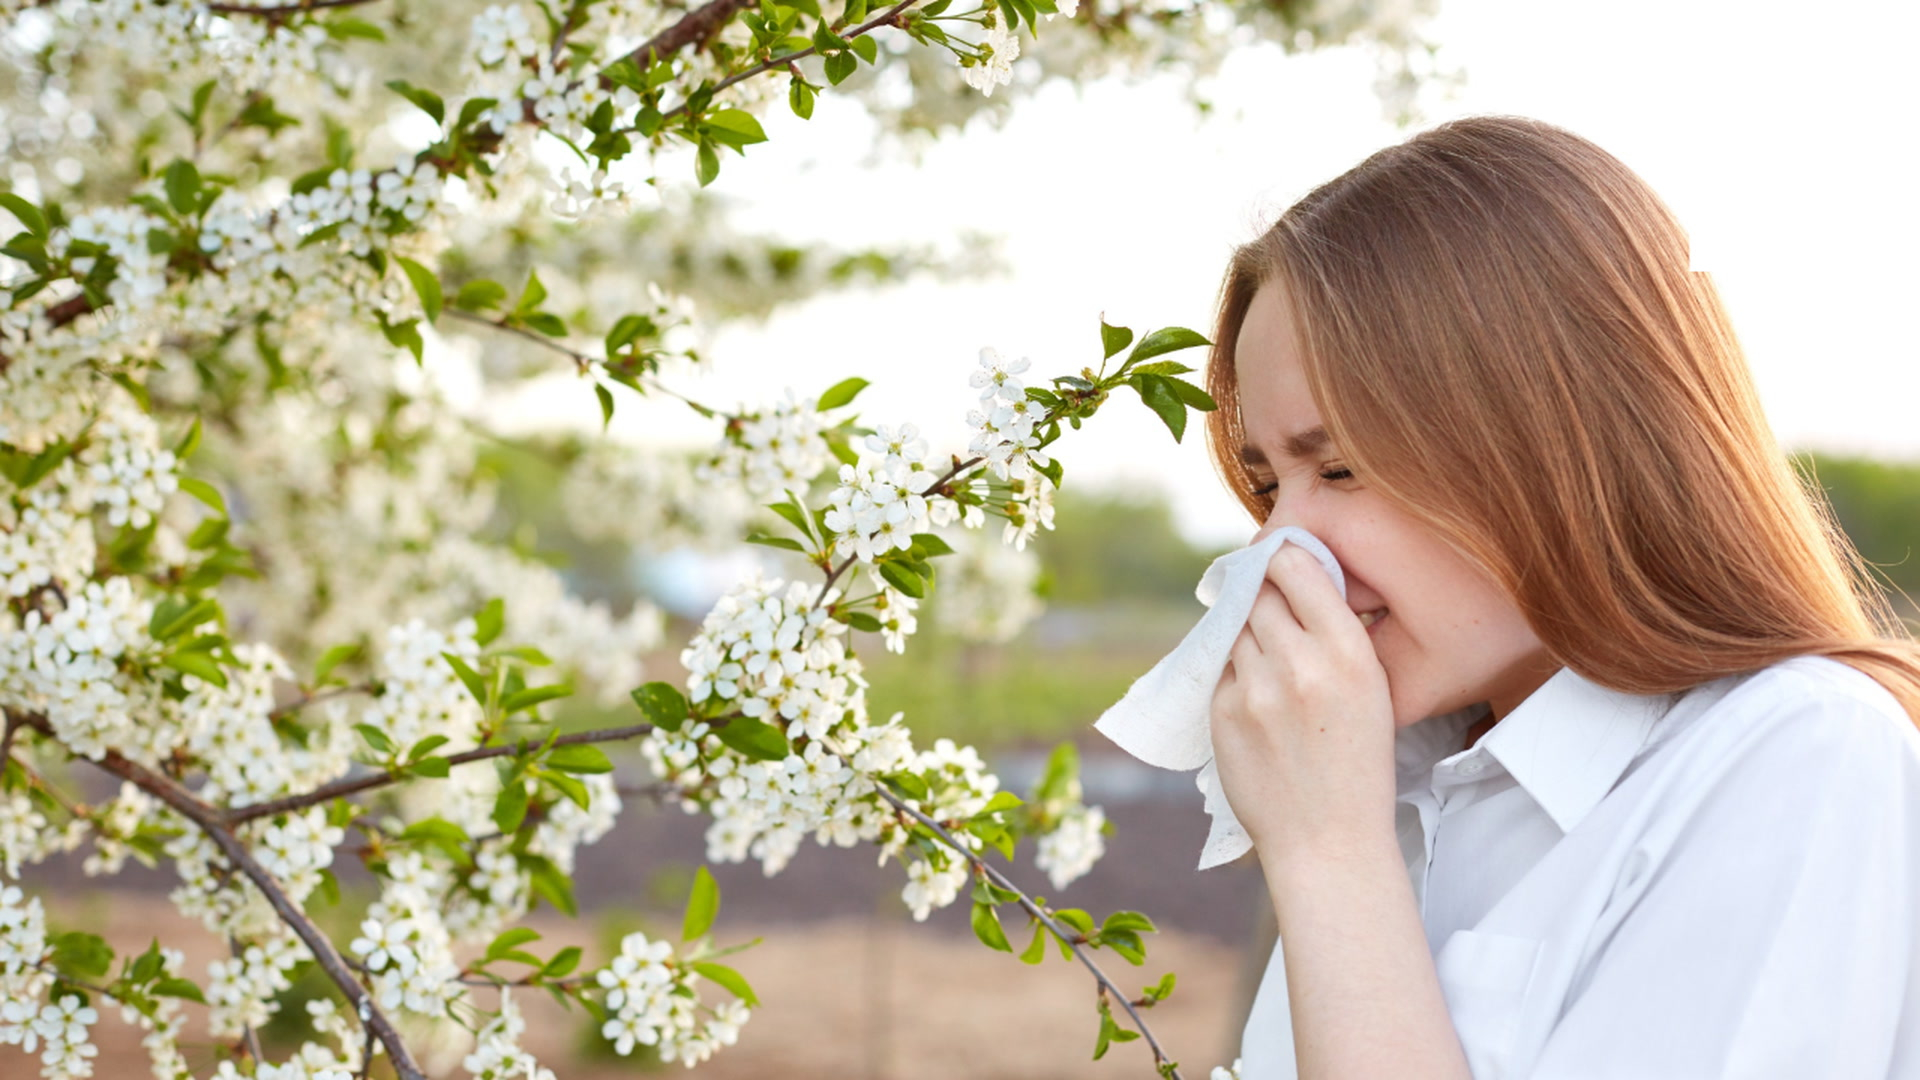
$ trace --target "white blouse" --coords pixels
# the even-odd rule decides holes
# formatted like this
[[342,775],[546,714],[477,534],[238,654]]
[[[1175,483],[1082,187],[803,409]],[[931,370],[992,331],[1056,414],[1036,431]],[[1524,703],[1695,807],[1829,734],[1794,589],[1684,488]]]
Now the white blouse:
[[[1892,694],[1866,674],[1826,657],[1802,656],[1666,696],[1610,691],[1564,667],[1464,751],[1465,730],[1488,713],[1486,704],[1426,719],[1397,732],[1398,831],[1445,998],[1475,1080],[1636,1080],[1748,1078],[1863,1080],[1920,1076],[1920,733]],[[1276,943],[1242,1037],[1243,1080],[1285,1080],[1296,1075],[1282,947]],[[1394,1019],[1380,1016],[1380,1037],[1390,1039]]]

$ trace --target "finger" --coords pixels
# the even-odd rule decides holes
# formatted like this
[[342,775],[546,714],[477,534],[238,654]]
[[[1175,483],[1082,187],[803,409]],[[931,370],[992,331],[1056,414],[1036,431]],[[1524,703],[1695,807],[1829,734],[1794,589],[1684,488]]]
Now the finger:
[[1282,591],[1272,581],[1263,581],[1249,616],[1248,625],[1262,653],[1268,655],[1285,655],[1296,640],[1306,632],[1295,616]]
[[1229,651],[1229,663],[1235,668],[1245,668],[1255,670],[1261,661],[1262,655],[1260,646],[1251,630],[1243,627]]
[[1269,563],[1268,580],[1282,592],[1292,615],[1308,633],[1345,633],[1359,627],[1358,618],[1348,607],[1331,578],[1311,553],[1296,544],[1283,544]]

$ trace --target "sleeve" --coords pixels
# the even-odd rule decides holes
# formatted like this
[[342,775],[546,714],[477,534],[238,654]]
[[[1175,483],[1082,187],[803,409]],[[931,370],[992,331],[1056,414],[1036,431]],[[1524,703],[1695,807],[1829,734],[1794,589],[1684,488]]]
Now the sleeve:
[[1881,1080],[1920,1077],[1920,950],[1920,735],[1903,713],[1828,686],[1826,693],[1782,694],[1754,736],[1736,744],[1630,896],[1610,932],[1525,1075],[1534,1080],[1800,1080]]

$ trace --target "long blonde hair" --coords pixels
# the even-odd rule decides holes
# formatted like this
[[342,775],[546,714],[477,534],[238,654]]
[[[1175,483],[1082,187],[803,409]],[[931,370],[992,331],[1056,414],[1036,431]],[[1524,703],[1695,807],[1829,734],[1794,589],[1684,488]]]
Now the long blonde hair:
[[1690,271],[1687,235],[1643,179],[1590,140],[1528,117],[1489,115],[1452,120],[1382,150],[1298,200],[1263,235],[1235,251],[1223,287],[1206,380],[1221,408],[1208,416],[1209,441],[1217,466],[1258,521],[1271,511],[1244,465],[1233,345],[1258,287],[1278,281],[1291,307],[1310,390],[1325,425],[1361,482],[1417,518],[1504,585],[1554,659],[1605,686],[1631,693],[1667,693],[1806,653],[1831,656],[1876,678],[1920,724],[1920,650],[1818,492],[1805,487],[1766,422],[1739,342],[1708,274]]

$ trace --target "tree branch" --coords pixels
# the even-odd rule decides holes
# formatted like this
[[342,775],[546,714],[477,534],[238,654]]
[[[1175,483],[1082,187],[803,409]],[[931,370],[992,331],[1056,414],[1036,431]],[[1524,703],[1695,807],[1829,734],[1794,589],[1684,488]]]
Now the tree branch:
[[217,2],[204,4],[206,10],[217,14],[251,16],[279,20],[313,10],[361,6],[378,0],[299,0],[293,3],[263,6],[229,2]]
[[1021,906],[1041,922],[1061,941],[1067,944],[1084,966],[1091,972],[1100,988],[1119,1001],[1136,1028],[1146,1040],[1154,1055],[1156,1064],[1173,1080],[1182,1080],[1177,1067],[1166,1054],[1128,996],[1108,977],[1076,939],[1078,935],[1070,932],[1054,920],[1051,915],[1001,873],[956,839],[943,827],[927,815],[909,806],[895,796],[881,783],[875,783],[875,791],[897,810],[908,815],[934,833],[941,841],[964,857],[998,887],[1015,893]]
[[[258,818],[296,810],[386,786],[407,777],[403,769],[384,770],[360,777],[336,781],[303,793],[232,809],[223,818],[230,827]],[[638,737],[655,730],[652,724],[639,724],[576,733],[555,739],[552,746],[561,746],[616,741]],[[450,766],[515,754],[524,754],[545,744],[522,738],[513,743],[482,747],[446,756]]]
[[[721,81],[713,87],[713,93],[718,93],[742,81],[778,67],[782,67],[818,52],[817,47],[809,46],[803,49],[773,57]],[[888,10],[840,36],[849,42],[883,25],[896,25],[899,14],[918,0],[900,0]],[[662,122],[686,112],[687,102],[682,103],[662,113]]]
[[110,750],[103,758],[91,761],[96,767],[134,783],[194,823],[263,894],[278,915],[310,950],[318,964],[340,989],[372,1036],[380,1040],[401,1080],[426,1080],[398,1033],[328,939],[289,897],[269,872],[254,857],[219,811],[204,803],[172,781]]
[[654,60],[663,59],[690,45],[706,40],[738,12],[754,5],[751,0],[712,0],[705,5],[694,10],[635,49],[621,59],[631,59],[644,70]]

